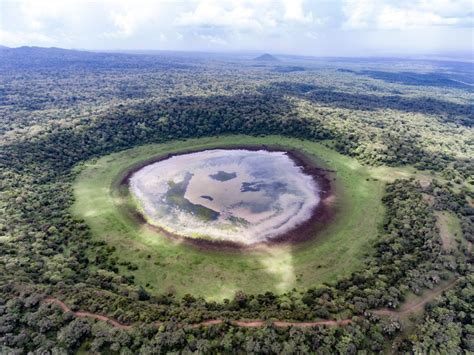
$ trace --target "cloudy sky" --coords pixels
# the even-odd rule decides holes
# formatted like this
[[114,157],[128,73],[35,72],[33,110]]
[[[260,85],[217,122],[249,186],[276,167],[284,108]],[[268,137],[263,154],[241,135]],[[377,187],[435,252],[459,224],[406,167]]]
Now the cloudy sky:
[[354,55],[433,54],[460,51],[466,53],[473,52],[473,28],[474,2],[470,0],[176,0],[105,0],[99,1],[77,0],[0,0],[0,44],[10,46],[32,45],[90,49],[149,49],[205,51],[249,51],[313,55]]

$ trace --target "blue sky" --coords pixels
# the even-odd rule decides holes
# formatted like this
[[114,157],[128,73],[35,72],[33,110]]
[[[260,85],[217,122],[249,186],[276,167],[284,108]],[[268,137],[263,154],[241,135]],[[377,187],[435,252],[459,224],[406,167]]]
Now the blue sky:
[[112,0],[108,1],[66,0],[0,0],[0,44],[14,47],[23,45],[52,46],[67,48],[100,49],[139,49],[213,51],[225,52],[234,51],[248,51],[328,56],[337,55],[347,56],[380,55],[418,55],[460,51],[468,53],[473,51],[473,26],[474,2],[470,0],[268,0],[154,0]]

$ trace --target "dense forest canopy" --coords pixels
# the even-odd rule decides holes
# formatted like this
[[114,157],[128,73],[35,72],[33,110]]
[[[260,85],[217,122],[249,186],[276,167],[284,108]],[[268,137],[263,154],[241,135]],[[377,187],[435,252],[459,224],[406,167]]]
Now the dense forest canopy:
[[[0,47],[0,172],[1,176],[0,229],[0,353],[73,353],[77,351],[148,354],[175,351],[280,353],[383,351],[389,343],[394,351],[414,353],[466,353],[474,351],[474,295],[471,248],[474,241],[474,141],[473,66],[460,62],[417,60],[278,57],[278,61],[256,61],[254,56],[199,55],[168,53],[131,54],[86,52],[29,47],[13,48]],[[88,226],[69,212],[73,202],[72,185],[80,163],[142,144],[228,134],[265,135],[274,134],[320,142],[367,165],[410,166],[433,176],[431,180],[399,179],[387,185],[384,198],[385,216],[371,255],[367,256],[365,268],[339,281],[281,295],[270,292],[256,295],[238,291],[232,299],[212,303],[190,294],[180,298],[168,293],[152,294],[117,267],[120,261],[112,245],[92,240]],[[384,316],[380,310],[401,308],[409,295],[418,295],[446,284],[453,285],[442,296],[426,305],[425,312],[411,320]],[[271,320],[300,321],[323,319],[347,319],[345,327],[278,328]],[[455,248],[445,249],[439,215],[443,213],[457,223]],[[79,310],[107,316],[123,324],[144,323],[141,327],[124,328],[76,316]],[[236,319],[259,319],[267,321],[262,328],[239,328]],[[73,311],[66,312],[46,300],[50,297],[66,301]],[[225,320],[213,326],[197,327],[192,324],[215,319]],[[403,329],[408,323],[410,335]]]

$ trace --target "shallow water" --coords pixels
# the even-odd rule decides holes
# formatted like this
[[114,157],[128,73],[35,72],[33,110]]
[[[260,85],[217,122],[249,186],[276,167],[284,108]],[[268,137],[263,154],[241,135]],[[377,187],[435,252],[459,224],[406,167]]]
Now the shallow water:
[[131,191],[139,203],[148,221],[172,233],[189,237],[231,241],[244,244],[251,244],[270,239],[289,231],[310,218],[313,210],[320,201],[319,188],[312,177],[305,174],[285,152],[252,151],[240,149],[232,150],[217,149],[175,156],[146,166],[134,173],[130,180]]

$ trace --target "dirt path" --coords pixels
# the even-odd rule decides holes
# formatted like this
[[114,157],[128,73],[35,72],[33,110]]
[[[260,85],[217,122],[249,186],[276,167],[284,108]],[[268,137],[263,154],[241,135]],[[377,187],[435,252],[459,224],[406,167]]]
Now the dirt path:
[[454,279],[447,284],[443,287],[434,289],[433,290],[425,291],[421,299],[406,302],[397,310],[385,308],[374,310],[372,311],[374,314],[386,316],[404,316],[410,313],[413,313],[423,309],[425,305],[440,295],[445,291],[453,287],[457,283],[458,279]]
[[[70,312],[79,318],[88,318],[107,322],[109,324],[117,328],[125,330],[131,329],[133,325],[121,323],[107,316],[85,311],[72,311],[64,302],[52,297],[47,297],[41,302],[48,304],[54,304],[60,307],[63,312]],[[296,322],[276,321],[271,323],[278,327],[287,327],[291,326],[300,327],[309,327],[325,325],[328,326],[338,326],[350,324],[351,319],[338,320],[327,320],[312,322]],[[231,324],[236,326],[253,328],[262,327],[267,323],[262,320],[248,321],[236,320],[234,321],[230,321]],[[190,325],[193,327],[208,326],[220,324],[224,323],[224,320],[218,319],[213,319]],[[159,326],[163,322],[154,322],[154,326]]]
[[324,326],[341,326],[346,325],[351,323],[353,321],[350,319],[345,319],[341,320],[327,320],[315,322],[295,322],[277,321],[273,322],[274,325],[278,327],[291,327],[289,326],[298,327],[303,327]]
[[[410,301],[403,304],[399,310],[395,310],[386,308],[371,311],[375,314],[383,316],[403,316],[421,310],[428,303],[456,284],[459,279],[454,279],[443,287],[425,292],[421,300]],[[125,330],[131,329],[134,325],[121,323],[107,316],[86,311],[72,311],[70,307],[60,300],[53,297],[47,297],[41,302],[47,304],[53,304],[59,306],[63,312],[70,312],[79,318],[87,318],[106,322],[114,327]],[[301,322],[273,321],[272,324],[277,327],[283,328],[290,327],[299,327],[303,328],[307,327],[324,326],[343,326],[351,323],[353,319],[344,319],[340,320],[326,320],[311,322]],[[265,326],[269,322],[262,320],[245,321],[243,320],[231,320],[230,323],[235,326],[241,327],[256,328]],[[189,325],[195,329],[202,326],[208,326],[221,324],[225,322],[223,319],[213,319]],[[153,323],[156,326],[160,326],[162,323],[158,321]]]
[[[63,302],[53,297],[46,297],[42,302],[46,304],[54,304],[60,307],[63,312],[70,312],[79,318],[88,318],[103,321],[117,328],[125,330],[131,329],[134,325],[121,323],[107,316],[85,311],[72,311],[70,307]],[[298,327],[330,326],[340,326],[349,324],[352,320],[350,319],[346,319],[342,320],[327,320],[312,322],[297,322],[275,321],[271,324],[282,328],[291,326]],[[262,320],[249,321],[237,320],[233,320],[229,322],[235,326],[253,328],[263,327],[267,322]],[[202,326],[207,326],[216,325],[224,323],[224,320],[218,319],[213,319],[190,325],[194,328]],[[155,326],[159,326],[164,323],[158,321],[153,323]]]
[[43,300],[43,303],[55,304],[61,308],[64,313],[69,312],[73,313],[75,317],[82,318],[88,318],[102,321],[106,322],[114,327],[125,330],[131,329],[132,325],[123,324],[107,316],[85,311],[78,311],[76,312],[71,310],[69,306],[67,306],[64,302],[52,297],[48,297]]

